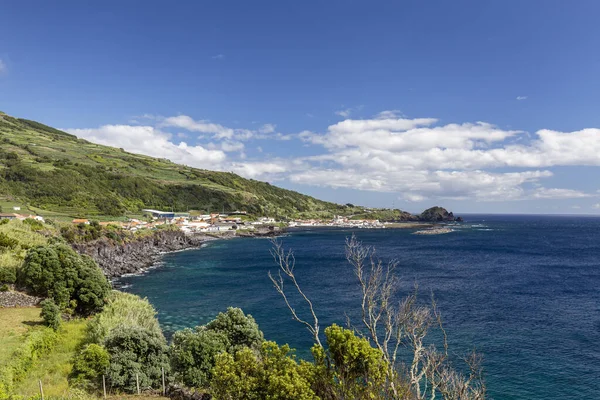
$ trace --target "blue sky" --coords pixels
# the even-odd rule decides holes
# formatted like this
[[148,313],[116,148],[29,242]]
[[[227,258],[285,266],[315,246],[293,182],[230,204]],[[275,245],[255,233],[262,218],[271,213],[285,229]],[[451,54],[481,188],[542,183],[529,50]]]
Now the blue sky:
[[138,2],[22,1],[3,4],[0,14],[0,110],[61,128],[94,141],[203,168],[232,171],[329,200],[418,211],[438,203],[459,212],[600,213],[600,31],[597,27],[600,3],[594,0],[571,1],[458,1],[446,2],[308,1]]

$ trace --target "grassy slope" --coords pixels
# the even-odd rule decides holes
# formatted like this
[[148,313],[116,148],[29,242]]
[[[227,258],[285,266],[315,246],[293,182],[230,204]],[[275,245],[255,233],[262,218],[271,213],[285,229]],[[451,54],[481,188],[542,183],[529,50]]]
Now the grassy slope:
[[138,212],[142,207],[171,208],[181,211],[192,209],[207,211],[245,209],[256,214],[276,216],[293,215],[315,215],[348,211],[346,207],[326,202],[295,192],[275,187],[267,183],[243,178],[232,173],[208,171],[175,164],[167,160],[128,153],[120,149],[94,144],[66,133],[35,122],[11,117],[0,113],[0,204],[7,213],[14,204],[49,216],[104,215],[122,216],[128,212]]
[[40,308],[30,307],[32,308],[0,308],[0,366],[4,365],[10,358],[11,355],[23,341],[25,334],[30,328],[41,325]]
[[15,389],[15,393],[22,395],[26,398],[33,396],[39,393],[39,385],[38,380],[42,381],[45,395],[50,396],[62,396],[67,394],[68,390],[68,383],[67,379],[72,367],[72,360],[76,352],[79,348],[85,337],[86,320],[74,320],[63,323],[60,332],[60,338],[53,350],[46,356],[37,361],[36,365],[30,370],[25,378]]

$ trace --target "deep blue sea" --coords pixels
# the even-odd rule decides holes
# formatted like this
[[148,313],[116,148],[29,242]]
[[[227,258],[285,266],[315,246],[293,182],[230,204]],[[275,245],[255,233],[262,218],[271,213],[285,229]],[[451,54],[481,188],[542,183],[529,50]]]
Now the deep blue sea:
[[[344,257],[344,239],[354,232],[366,244],[375,246],[381,259],[398,259],[403,293],[409,293],[417,282],[424,302],[434,293],[443,316],[451,351],[460,354],[474,348],[483,353],[489,397],[495,399],[600,399],[600,217],[550,216],[469,215],[451,234],[428,236],[412,235],[413,230],[394,229],[372,230],[318,229],[293,231],[281,238],[285,246],[294,250],[296,257],[296,276],[312,301],[324,327],[332,323],[345,324],[345,314],[357,317],[360,305],[356,280]],[[160,321],[168,335],[178,329],[206,323],[228,306],[236,306],[253,315],[268,339],[297,348],[299,356],[306,356],[312,340],[305,328],[291,319],[289,312],[269,281],[267,272],[276,268],[269,253],[270,243],[267,239],[234,239],[210,242],[202,248],[165,255],[162,264],[142,275],[122,278],[118,284],[127,291],[147,297],[158,310]]]

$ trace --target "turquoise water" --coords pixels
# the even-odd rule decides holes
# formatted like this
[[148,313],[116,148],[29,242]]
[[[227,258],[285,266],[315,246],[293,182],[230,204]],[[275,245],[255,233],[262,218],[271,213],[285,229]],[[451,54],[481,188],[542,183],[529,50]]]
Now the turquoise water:
[[[430,291],[434,292],[443,315],[451,348],[459,354],[475,347],[485,355],[485,367],[490,399],[600,399],[600,218],[583,217],[513,216],[469,216],[461,228],[450,234],[433,236],[412,235],[409,230],[355,230],[356,234],[364,243],[376,246],[379,255],[384,259],[396,258],[400,263],[399,272],[402,278],[402,291],[408,293],[417,281],[425,302]],[[305,328],[292,320],[288,311],[267,277],[267,271],[276,269],[269,254],[270,242],[264,239],[235,239],[211,242],[203,248],[166,255],[159,266],[143,275],[122,278],[119,283],[126,291],[148,297],[158,310],[161,323],[168,335],[178,329],[206,323],[229,305],[241,307],[256,318],[267,338],[297,348],[299,355],[306,356],[312,340]],[[344,259],[344,240],[353,230],[317,229],[293,231],[281,239],[296,254],[298,279],[313,302],[323,325],[345,322],[345,313],[355,318],[360,305],[355,278]]]

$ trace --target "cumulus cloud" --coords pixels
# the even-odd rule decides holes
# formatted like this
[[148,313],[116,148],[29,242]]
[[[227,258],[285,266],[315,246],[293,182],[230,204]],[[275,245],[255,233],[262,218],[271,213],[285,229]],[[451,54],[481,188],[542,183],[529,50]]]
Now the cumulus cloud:
[[221,165],[226,159],[225,153],[220,150],[211,150],[199,145],[191,146],[184,142],[177,144],[171,141],[171,135],[150,126],[110,125],[105,125],[95,129],[65,129],[70,133],[96,143],[122,148],[130,152],[168,159],[174,162],[200,168],[215,169],[221,169]]
[[[406,118],[396,110],[387,110],[369,119],[346,119],[331,125],[323,132],[303,131],[297,134],[282,134],[273,123],[264,124],[256,129],[236,129],[206,120],[196,120],[186,115],[144,118],[155,126],[106,125],[97,129],[75,129],[70,132],[93,141],[198,167],[233,171],[249,178],[275,180],[285,179],[297,183],[335,188],[349,188],[370,191],[397,193],[403,200],[416,202],[432,199],[470,199],[480,201],[567,199],[591,197],[583,191],[543,184],[553,176],[551,168],[558,166],[600,166],[600,129],[590,128],[572,132],[564,132],[542,129],[532,134],[518,130],[503,129],[486,122],[441,123],[435,118]],[[302,154],[278,152],[277,157],[267,156],[259,160],[247,156],[245,142],[258,155],[263,149],[254,142],[261,140],[299,140],[309,147]],[[198,135],[193,139],[181,134],[164,132],[170,129],[184,130],[190,136]],[[188,145],[195,138],[196,145]]]

